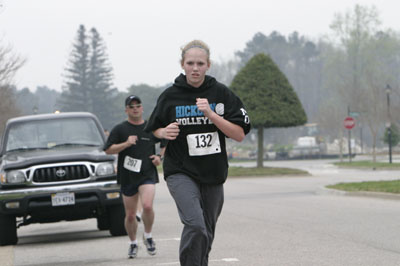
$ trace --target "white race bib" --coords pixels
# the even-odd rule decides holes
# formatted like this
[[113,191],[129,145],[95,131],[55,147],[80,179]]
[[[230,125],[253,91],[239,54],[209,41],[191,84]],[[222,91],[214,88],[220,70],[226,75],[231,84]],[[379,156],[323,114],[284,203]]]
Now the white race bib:
[[125,156],[124,163],[124,168],[126,168],[128,170],[135,172],[140,172],[142,161],[142,160],[137,159],[127,156]]
[[200,156],[213,154],[220,153],[221,151],[219,136],[217,132],[211,132],[207,133],[191,134],[187,135],[187,140],[189,152],[190,157],[191,156]]

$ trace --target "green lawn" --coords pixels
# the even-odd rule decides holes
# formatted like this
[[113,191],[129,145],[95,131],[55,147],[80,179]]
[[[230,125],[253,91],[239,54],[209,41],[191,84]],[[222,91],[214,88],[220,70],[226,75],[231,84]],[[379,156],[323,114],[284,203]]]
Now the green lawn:
[[[400,193],[400,180],[396,180],[392,181],[376,181],[352,183],[342,183],[326,186],[329,188],[347,191],[366,191],[377,192],[396,193]],[[300,176],[309,175],[309,173],[305,171],[297,169],[265,167],[261,168],[251,167],[239,167],[231,166],[229,169],[229,177],[252,176],[268,177],[269,176],[283,176],[287,175]],[[395,170],[397,167],[400,171],[400,163],[392,163],[392,164],[381,162],[374,163],[369,161],[356,161],[349,163],[350,162],[335,163],[336,166],[343,167],[367,168],[376,169],[391,169]],[[162,167],[158,166],[159,173],[162,173]]]
[[281,168],[265,167],[261,168],[251,167],[238,167],[231,166],[229,169],[228,176],[230,177],[247,176],[271,176],[292,175],[309,175],[309,173],[305,171],[297,169],[285,168]]
[[395,180],[391,181],[371,181],[367,182],[349,183],[341,183],[327,186],[327,188],[329,188],[341,190],[354,192],[355,191],[364,191],[375,192],[396,193],[400,193],[400,180]]
[[[393,181],[372,181],[366,182],[346,183],[342,183],[331,185],[326,187],[329,188],[347,191],[353,192],[360,191],[378,192],[393,193],[400,193],[400,180],[395,180]],[[352,162],[339,162],[334,164],[340,167],[353,168],[366,168],[378,170],[383,169],[400,170],[400,163],[379,162],[365,161],[356,161]]]

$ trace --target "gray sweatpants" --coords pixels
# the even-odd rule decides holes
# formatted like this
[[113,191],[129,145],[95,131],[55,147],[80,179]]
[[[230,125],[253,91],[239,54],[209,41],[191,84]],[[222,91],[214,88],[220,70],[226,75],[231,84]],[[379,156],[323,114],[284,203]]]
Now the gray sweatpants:
[[181,266],[208,266],[208,257],[212,244],[217,220],[221,212],[224,200],[223,184],[213,185],[199,184],[191,178],[184,174],[176,174],[166,177],[167,185],[172,196],[175,201],[181,221],[184,225],[181,237],[180,248],[180,262]]

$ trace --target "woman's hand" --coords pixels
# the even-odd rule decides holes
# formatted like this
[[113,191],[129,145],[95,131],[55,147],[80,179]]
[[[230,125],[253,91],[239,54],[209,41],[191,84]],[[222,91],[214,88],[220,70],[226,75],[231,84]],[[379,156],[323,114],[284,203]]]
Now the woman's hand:
[[156,130],[157,133],[156,136],[159,136],[164,139],[171,140],[175,140],[179,133],[180,132],[179,125],[177,122],[170,123],[167,127]]
[[209,118],[213,111],[211,109],[207,98],[196,98],[196,104],[199,111],[203,112],[205,116]]

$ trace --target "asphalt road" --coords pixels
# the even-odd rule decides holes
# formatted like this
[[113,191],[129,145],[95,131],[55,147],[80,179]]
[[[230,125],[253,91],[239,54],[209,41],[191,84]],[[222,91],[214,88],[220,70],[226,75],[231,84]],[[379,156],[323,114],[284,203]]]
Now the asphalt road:
[[[311,175],[299,177],[257,177],[229,178],[225,186],[225,205],[217,227],[217,232],[210,258],[209,266],[220,266],[313,265],[363,265],[400,265],[400,199],[396,197],[388,198],[378,196],[368,197],[350,196],[325,189],[325,185],[340,182],[398,179],[400,171],[385,171],[338,169],[327,161],[275,161],[264,163],[269,166],[279,166],[299,168],[309,171]],[[178,258],[179,237],[182,228],[173,202],[166,188],[166,184],[162,181],[158,186],[155,203],[156,219],[153,234],[157,244],[158,254],[151,258],[140,245],[138,257],[132,260],[127,259],[128,237],[111,237],[107,231],[97,231],[95,220],[33,225],[19,228],[19,245],[8,247],[0,247],[0,264],[17,266],[112,265],[179,265]],[[138,232],[140,237],[143,230],[141,225]]]

